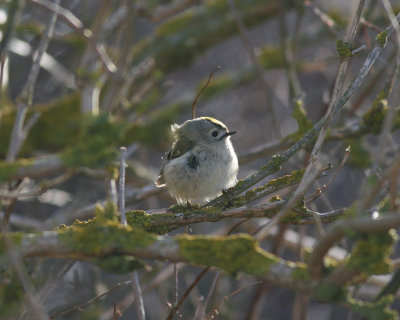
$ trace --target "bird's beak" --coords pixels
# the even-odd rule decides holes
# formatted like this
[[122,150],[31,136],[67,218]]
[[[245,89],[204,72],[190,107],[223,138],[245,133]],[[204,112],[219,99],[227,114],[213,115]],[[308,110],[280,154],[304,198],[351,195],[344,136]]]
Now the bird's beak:
[[222,139],[227,138],[227,137],[235,134],[239,132],[237,131],[230,131],[232,132],[228,132],[224,134],[221,138]]

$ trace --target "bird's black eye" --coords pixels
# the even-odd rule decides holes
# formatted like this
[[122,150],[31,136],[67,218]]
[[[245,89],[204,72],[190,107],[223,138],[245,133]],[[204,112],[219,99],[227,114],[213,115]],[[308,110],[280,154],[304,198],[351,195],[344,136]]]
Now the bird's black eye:
[[217,137],[218,135],[218,131],[215,130],[211,132],[211,134],[213,137]]

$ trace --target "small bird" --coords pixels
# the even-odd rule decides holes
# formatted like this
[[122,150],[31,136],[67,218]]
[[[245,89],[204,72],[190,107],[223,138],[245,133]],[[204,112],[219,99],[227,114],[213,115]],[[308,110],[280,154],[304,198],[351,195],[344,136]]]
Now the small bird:
[[237,157],[229,137],[238,131],[228,131],[227,127],[221,122],[211,117],[201,117],[190,120],[185,121],[182,125],[174,124],[171,127],[174,140],[171,150],[167,153],[160,171],[159,176],[156,182],[156,186],[160,187],[166,185],[173,197],[181,204],[204,203],[220,195],[222,191],[235,185],[237,181],[238,163]]

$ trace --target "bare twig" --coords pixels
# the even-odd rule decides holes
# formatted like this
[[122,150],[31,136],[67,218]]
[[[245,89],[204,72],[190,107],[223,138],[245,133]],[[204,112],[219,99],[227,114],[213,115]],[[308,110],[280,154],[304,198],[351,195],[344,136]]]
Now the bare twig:
[[51,180],[45,180],[28,192],[22,192],[22,190],[4,191],[0,190],[0,198],[6,199],[29,198],[35,197],[40,195],[44,193],[45,191],[66,181],[73,176],[76,171],[74,170],[69,170]]
[[199,320],[201,320],[204,318],[207,308],[208,305],[214,292],[218,281],[220,277],[221,272],[218,269],[215,273],[213,280],[206,298],[203,304]]
[[174,300],[173,305],[176,306],[178,302],[179,292],[178,293],[179,282],[179,278],[178,276],[179,274],[177,266],[177,263],[174,263],[174,285],[175,289]]
[[[389,105],[388,111],[386,113],[381,132],[380,133],[378,147],[376,152],[374,152],[374,160],[371,166],[369,176],[375,175],[381,162],[385,157],[387,151],[387,147],[390,133],[395,119],[396,107],[396,101],[392,101]],[[397,87],[400,82],[399,80],[400,60],[397,60],[396,67],[393,74],[392,78],[390,82],[390,86],[388,96],[392,95],[392,97],[397,94],[397,89],[394,93],[392,89]]]
[[175,15],[198,3],[202,2],[198,0],[178,0],[180,1],[175,1],[171,3],[168,3],[164,5],[161,4],[156,7],[150,18],[153,22],[159,22],[162,20],[166,19]]
[[175,315],[187,297],[194,288],[198,283],[201,279],[207,272],[210,268],[211,267],[207,267],[202,270],[191,284],[187,289],[179,300],[177,304],[170,310],[169,314],[166,319],[167,320],[172,320]]
[[335,171],[326,184],[325,184],[320,188],[312,195],[311,195],[305,200],[306,204],[308,204],[312,202],[325,191],[326,191],[329,186],[335,179],[340,171],[343,167],[347,160],[349,156],[351,151],[350,147],[347,147],[345,151],[345,154],[339,166]]
[[[121,151],[120,156],[120,165],[119,188],[118,199],[121,218],[121,223],[123,226],[127,226],[127,223],[125,211],[125,177],[126,155],[127,150],[125,147],[121,147],[120,150]],[[145,320],[145,312],[143,298],[138,275],[136,269],[132,275],[132,284],[134,289],[136,300],[135,298],[136,306],[137,316],[139,320]]]
[[[0,101],[1,103],[3,92],[3,84],[4,74],[6,71],[5,69],[7,56],[5,54],[3,55],[0,54]],[[1,122],[2,112],[0,112],[0,124],[1,126]]]
[[[143,294],[149,291],[159,285],[165,283],[165,282],[169,277],[173,275],[173,266],[169,263],[165,268],[160,271],[159,274],[154,277],[146,286],[143,290]],[[135,298],[135,294],[131,293],[119,303],[119,308],[122,313],[125,310],[134,302]],[[108,320],[112,315],[112,310],[110,309],[104,312],[103,312],[99,320]],[[178,269],[180,269],[183,265],[184,264],[178,264]]]
[[269,143],[259,145],[254,147],[249,150],[247,150],[245,154],[239,155],[238,160],[239,160],[239,164],[245,164],[261,158],[263,157],[272,156],[272,155],[289,147],[293,142],[294,141],[289,141],[286,139],[283,141],[279,141],[267,142]]
[[53,319],[61,317],[66,315],[75,311],[78,311],[99,300],[110,293],[111,292],[122,286],[128,285],[131,284],[131,280],[127,280],[127,281],[120,282],[116,284],[109,289],[100,294],[93,298],[79,305],[73,307],[73,308],[60,312],[53,313],[50,317],[50,319]]
[[260,318],[262,310],[264,306],[265,297],[268,292],[269,286],[265,283],[261,283],[257,288],[255,294],[247,308],[247,312],[245,314],[241,319],[244,320],[256,320]]
[[[9,221],[0,221],[0,228],[2,240],[8,259],[15,271],[19,282],[22,288],[26,295],[29,305],[31,315],[40,320],[45,320],[49,319],[48,315],[43,305],[40,300],[38,295],[33,285],[30,280],[24,265],[23,259],[17,250],[12,242],[6,229],[8,224],[3,224],[3,222],[7,223]],[[11,202],[9,211],[11,212],[14,202]]]
[[210,82],[212,77],[221,67],[219,66],[217,66],[215,70],[212,72],[210,74],[208,78],[208,79],[205,84],[198,93],[195,98],[192,104],[192,118],[193,120],[196,116],[196,106],[198,102],[199,98],[202,93],[207,87]]
[[309,175],[306,180],[302,179],[302,183],[300,185],[296,190],[293,195],[285,205],[274,217],[268,224],[257,233],[256,238],[260,241],[266,237],[267,237],[274,227],[280,223],[283,219],[291,210],[298,202],[303,195],[315,180],[325,168],[319,168],[319,171],[314,171],[313,174]]
[[48,10],[52,12],[56,12],[62,20],[81,36],[85,39],[88,40],[89,44],[93,47],[98,56],[108,72],[112,74],[116,73],[117,69],[115,65],[105,51],[104,46],[94,41],[93,40],[93,35],[92,31],[84,26],[81,20],[78,19],[72,12],[67,9],[55,5],[51,2],[47,0],[27,0],[32,3]]
[[[118,31],[117,36],[118,55],[115,60],[116,60],[117,67],[120,72],[111,77],[105,96],[102,99],[102,110],[115,110],[120,103],[122,99],[126,100],[126,94],[128,89],[130,89],[136,75],[132,75],[130,68],[132,64],[132,57],[131,52],[133,44],[135,32],[135,26],[137,19],[137,7],[136,3],[128,0],[124,0],[124,7],[121,7],[125,13],[117,31]],[[152,69],[148,67],[152,65],[147,62],[154,60],[150,57],[142,61],[139,66],[146,66],[145,73]],[[139,71],[143,74],[143,67],[139,67],[135,66],[132,70]],[[112,15],[111,15],[108,20],[112,20]],[[115,11],[113,15],[118,14]]]
[[[64,66],[51,55],[45,52],[42,58],[40,63],[40,67],[50,73],[53,77],[56,80],[70,89],[76,90],[75,79],[74,80],[75,75],[64,67]],[[30,57],[33,61],[35,57],[35,52],[31,44],[27,42],[20,39],[15,38],[10,41],[9,47],[9,51],[15,54],[19,55],[23,57]]]
[[146,316],[145,317],[145,312],[143,298],[142,292],[141,288],[137,271],[136,270],[133,272],[132,279],[132,284],[134,289],[136,306],[137,316],[139,320],[145,320]]
[[13,38],[16,31],[16,27],[19,22],[25,2],[24,0],[14,0],[9,2],[8,10],[7,15],[7,20],[5,25],[3,29],[2,38],[0,42],[0,60],[4,59],[6,55],[6,51],[12,38]]
[[363,191],[364,196],[363,196],[358,207],[358,212],[361,216],[363,207],[365,209],[369,207],[378,193],[381,191],[383,186],[386,181],[390,181],[395,174],[400,170],[400,157],[395,158],[392,163],[386,171],[382,176],[373,186],[369,187],[366,186],[365,191]]
[[305,6],[311,9],[312,13],[316,15],[321,21],[324,25],[326,25],[329,29],[336,37],[340,37],[342,32],[341,28],[337,25],[335,21],[332,19],[313,3],[309,0],[304,0],[306,1],[303,1],[304,6]]
[[[30,107],[32,104],[33,97],[35,84],[36,84],[40,69],[40,63],[44,54],[47,50],[50,41],[53,35],[58,14],[56,10],[52,14],[49,22],[44,32],[37,50],[35,54],[34,62],[31,69],[26,83],[22,91],[17,99],[25,103]],[[58,8],[60,4],[61,0],[55,0],[54,3],[55,7]]]
[[[35,113],[25,126],[24,124],[28,109],[32,106],[34,89],[40,70],[40,63],[44,54],[48,47],[51,38],[52,38],[57,18],[57,11],[52,13],[50,20],[42,37],[32,66],[26,83],[18,98],[17,97],[18,110],[15,122],[13,127],[11,139],[6,157],[6,161],[10,162],[14,161],[22,146],[25,141],[30,130],[39,118],[39,114]],[[56,0],[53,5],[58,8],[61,0]]]
[[44,301],[45,299],[53,288],[56,287],[57,283],[57,278],[64,278],[65,276],[77,262],[76,260],[67,261],[69,260],[65,261],[59,261],[63,264],[60,270],[58,270],[57,274],[50,274],[46,281],[45,285],[41,288],[39,294],[41,301]]
[[[240,13],[235,4],[234,0],[226,0],[230,10],[232,12],[235,23],[239,31],[239,34],[247,52],[250,59],[257,72],[262,84],[265,89],[265,93],[268,94],[268,97],[273,94],[273,92],[270,87],[266,79],[263,68],[257,57],[251,44],[249,39],[247,30]],[[275,133],[279,136],[281,135],[279,128],[277,126],[278,122],[272,105],[270,103],[267,107],[267,111],[271,118],[271,124],[273,128]]]
[[[43,222],[38,219],[28,217],[24,215],[18,214],[14,212],[11,213],[9,220],[9,224],[17,227],[23,229],[37,230],[41,230],[43,227]],[[0,219],[4,219],[6,213],[0,211]]]
[[209,313],[206,319],[214,319],[214,317],[217,313],[218,315],[218,310],[222,305],[224,303],[230,299],[230,298],[239,293],[244,289],[255,285],[260,284],[263,282],[261,281],[257,281],[245,285],[239,288],[223,298],[213,309],[213,311]]
[[397,44],[400,50],[400,28],[399,23],[396,19],[393,8],[388,0],[382,0],[385,10],[387,13],[391,23],[396,33],[397,39]]
[[127,223],[125,211],[125,177],[126,157],[126,153],[127,149],[125,147],[121,147],[120,150],[120,165],[119,186],[118,201],[121,218],[121,224],[125,226],[127,225]]
[[[137,65],[134,66],[128,73],[125,80],[122,84],[117,100],[120,100],[123,105],[127,105],[132,104],[128,96],[129,90],[132,86],[138,79],[151,73],[155,66],[155,61],[153,57],[148,57]],[[107,100],[103,103],[104,107],[103,109],[110,109],[111,107],[107,105],[107,101]]]
[[114,311],[113,309],[113,320],[116,320],[122,315],[119,309],[118,308],[118,303],[116,302],[114,302],[113,307]]

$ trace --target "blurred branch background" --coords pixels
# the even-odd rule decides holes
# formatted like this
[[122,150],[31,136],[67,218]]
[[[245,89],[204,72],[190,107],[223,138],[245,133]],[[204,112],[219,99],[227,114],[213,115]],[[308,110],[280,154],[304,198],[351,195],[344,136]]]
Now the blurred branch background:
[[[7,0],[0,3],[0,319],[214,319],[397,319],[400,257],[395,228],[399,228],[399,154],[400,98],[399,75],[400,51],[399,2],[392,0],[347,1],[273,0],[154,0],[150,1],[108,0]],[[171,145],[170,125],[191,119],[193,102],[215,68],[219,67],[197,101],[196,116],[213,116],[239,132],[232,140],[240,161],[239,184],[207,206],[191,208],[176,206],[166,190],[154,186],[163,157]],[[119,211],[127,214],[128,229],[115,217]]]

